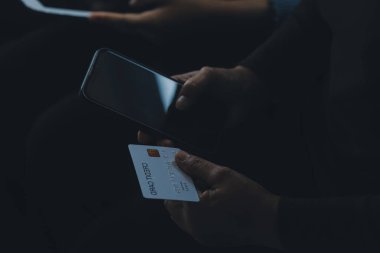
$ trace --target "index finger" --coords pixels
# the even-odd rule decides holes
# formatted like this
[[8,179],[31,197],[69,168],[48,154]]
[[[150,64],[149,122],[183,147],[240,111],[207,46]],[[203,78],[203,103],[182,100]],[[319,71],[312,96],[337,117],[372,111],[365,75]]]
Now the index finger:
[[154,141],[154,137],[150,136],[152,135],[147,134],[140,130],[139,130],[137,134],[137,138],[138,142],[143,144],[145,145],[152,144]]
[[172,76],[173,79],[178,81],[181,82],[185,83],[186,81],[196,75],[199,71],[194,71],[186,73],[185,73]]

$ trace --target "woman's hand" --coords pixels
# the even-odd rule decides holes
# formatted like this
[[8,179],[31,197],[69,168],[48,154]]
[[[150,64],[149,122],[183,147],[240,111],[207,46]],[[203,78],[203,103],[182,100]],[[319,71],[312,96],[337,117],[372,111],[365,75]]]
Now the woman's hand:
[[[226,127],[234,126],[241,122],[246,116],[253,98],[253,93],[260,83],[252,70],[242,66],[237,66],[237,67],[229,69],[205,67],[200,70],[174,76],[173,78],[184,83],[176,102],[176,109],[184,111],[189,109],[196,104],[201,97],[211,96],[227,105],[228,112],[227,119],[227,123]],[[163,139],[158,139],[139,130],[138,135],[138,141],[143,144],[148,145],[172,146],[175,144],[169,140]]]
[[222,21],[228,19],[245,20],[259,17],[265,15],[269,7],[268,0],[174,0],[131,0],[129,3],[131,8],[135,10],[142,10],[141,12],[127,13],[103,12],[93,12],[89,19],[92,21],[102,23],[110,24],[117,28],[127,32],[135,32],[141,34],[149,39],[162,41],[169,37],[173,38],[179,34],[183,34],[202,29],[212,29]]
[[195,156],[190,155],[184,152],[179,152],[176,156],[176,163],[184,172],[190,175],[194,179],[203,182],[208,186],[207,189],[200,193],[200,202],[196,203],[173,201],[165,201],[165,205],[175,223],[183,230],[191,235],[194,239],[203,244],[214,246],[234,246],[252,244],[256,244],[274,248],[281,249],[281,244],[278,237],[277,224],[277,218],[279,197],[271,193],[255,182],[231,169],[217,165]]

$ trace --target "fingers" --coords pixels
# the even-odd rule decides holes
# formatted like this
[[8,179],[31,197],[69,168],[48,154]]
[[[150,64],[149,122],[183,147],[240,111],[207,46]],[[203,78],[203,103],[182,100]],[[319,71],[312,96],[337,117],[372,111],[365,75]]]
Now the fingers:
[[145,133],[141,131],[138,131],[137,138],[138,142],[142,144],[147,145],[154,143],[154,138],[152,136]]
[[167,139],[159,139],[157,140],[157,144],[158,146],[167,147],[173,147],[175,146],[173,142],[171,140]]
[[113,21],[113,22],[117,21],[119,22],[124,20],[124,18],[125,14],[123,13],[105,12],[92,12],[90,16],[90,20],[100,22],[109,22]]
[[181,214],[183,206],[183,202],[179,201],[175,201],[165,200],[164,203],[165,208],[167,209],[171,217],[176,220],[180,219],[182,215]]
[[176,80],[184,83],[189,79],[193,77],[200,72],[198,71],[191,71],[193,72],[183,73],[185,74],[180,74],[172,76],[172,78]]
[[90,20],[91,21],[99,23],[119,25],[122,23],[122,27],[126,28],[129,26],[139,26],[144,20],[144,16],[143,14],[133,13],[125,13],[105,12],[92,12],[89,18]]
[[187,229],[185,225],[185,220],[184,216],[185,216],[184,210],[184,206],[183,202],[177,201],[173,201],[165,200],[164,203],[165,208],[166,208],[169,213],[171,218],[183,231],[187,232]]
[[185,110],[187,109],[198,100],[200,96],[206,92],[212,83],[216,78],[216,73],[212,68],[208,67],[204,67],[198,72],[186,80],[180,92],[178,100],[176,102],[176,108],[179,110]]
[[192,177],[197,178],[203,181],[211,187],[209,188],[216,188],[216,186],[222,183],[230,174],[231,170],[227,168],[219,166],[213,163],[198,157],[190,155],[185,152],[181,151],[176,154],[175,160],[178,166],[188,174]]
[[141,131],[138,131],[137,138],[138,142],[144,145],[156,145],[166,147],[174,147],[174,142],[168,139],[158,138],[156,138],[151,135],[145,133]]

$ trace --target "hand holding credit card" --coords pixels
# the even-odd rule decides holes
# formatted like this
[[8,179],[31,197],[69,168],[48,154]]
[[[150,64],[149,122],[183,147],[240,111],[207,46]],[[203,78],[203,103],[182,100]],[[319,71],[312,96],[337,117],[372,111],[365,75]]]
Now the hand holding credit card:
[[199,196],[192,179],[182,171],[178,167],[175,162],[175,154],[181,150],[174,148],[139,145],[129,145],[129,149],[136,172],[143,196],[149,199],[159,199],[184,201],[199,202]]

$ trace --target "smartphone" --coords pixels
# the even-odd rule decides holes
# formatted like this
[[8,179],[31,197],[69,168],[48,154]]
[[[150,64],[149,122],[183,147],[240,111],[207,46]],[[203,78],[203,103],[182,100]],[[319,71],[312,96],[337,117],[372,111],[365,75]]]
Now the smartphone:
[[32,10],[49,14],[69,16],[76,17],[89,18],[91,11],[107,11],[124,12],[129,11],[129,1],[121,0],[58,0],[21,0],[24,4],[26,6]]
[[201,97],[190,110],[182,111],[176,109],[175,104],[183,84],[148,67],[116,52],[108,49],[100,49],[95,54],[80,91],[81,96],[90,101],[113,111],[136,123],[145,131],[149,133],[171,139],[182,149],[199,154],[215,154],[226,126],[226,107],[220,102],[207,95]]

